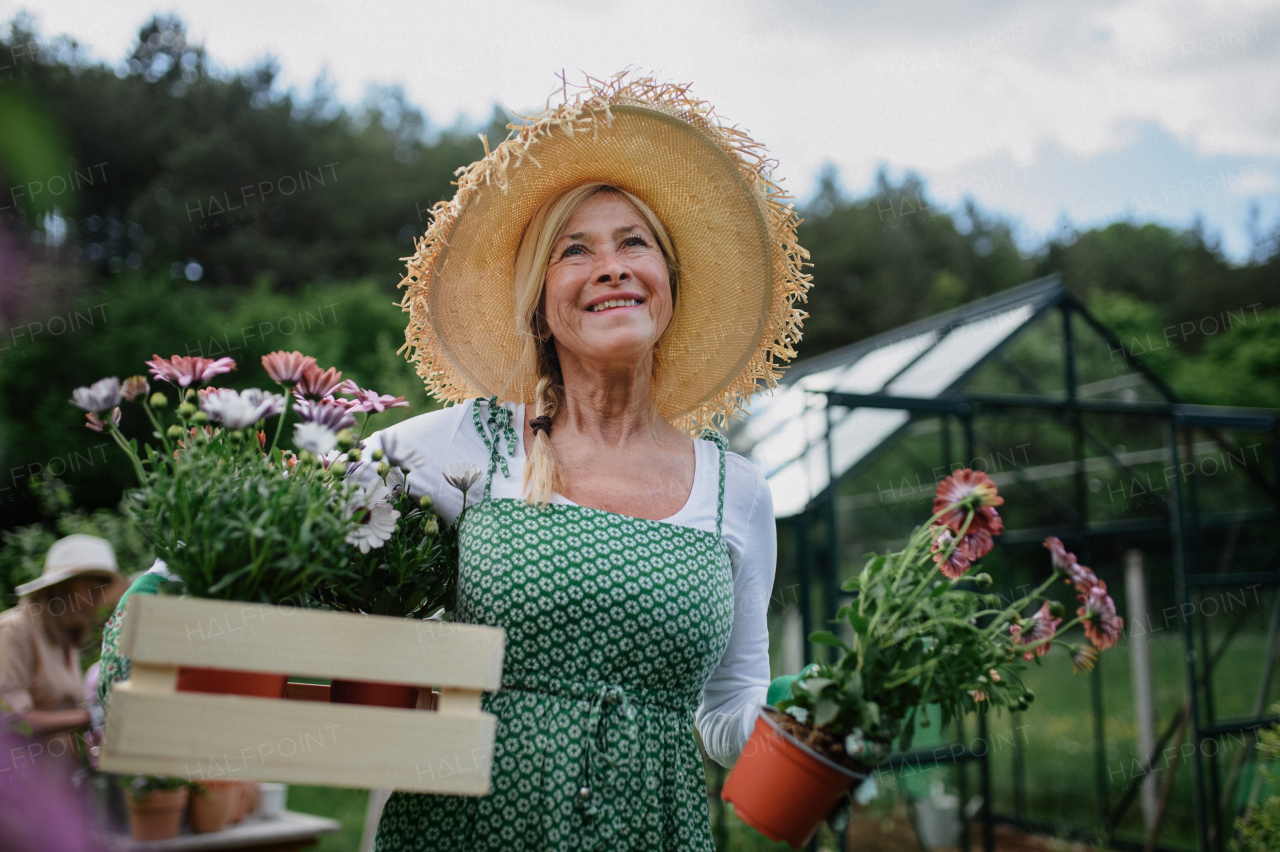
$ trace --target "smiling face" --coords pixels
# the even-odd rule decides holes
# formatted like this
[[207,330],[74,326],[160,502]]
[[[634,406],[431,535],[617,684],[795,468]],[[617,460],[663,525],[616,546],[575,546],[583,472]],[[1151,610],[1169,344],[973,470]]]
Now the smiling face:
[[545,278],[544,307],[547,324],[562,359],[568,355],[596,363],[633,362],[648,355],[669,324],[674,311],[668,264],[658,241],[641,214],[624,197],[612,192],[601,192],[589,198],[571,216],[552,247]]

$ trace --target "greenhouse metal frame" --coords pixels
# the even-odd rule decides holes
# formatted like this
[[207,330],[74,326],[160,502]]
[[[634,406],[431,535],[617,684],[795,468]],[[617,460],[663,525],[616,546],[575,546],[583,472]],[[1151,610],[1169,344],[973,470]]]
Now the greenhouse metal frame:
[[[1273,593],[1262,673],[1253,712],[1222,718],[1215,709],[1215,668],[1246,620],[1244,609],[1215,648],[1210,639],[1205,592],[1225,588],[1222,601],[1280,584],[1280,489],[1280,412],[1185,404],[1144,362],[1141,341],[1124,342],[1054,276],[1050,276],[796,365],[774,395],[760,398],[744,421],[730,430],[731,447],[754,461],[771,483],[780,536],[793,542],[790,555],[799,587],[798,606],[803,637],[836,617],[842,580],[853,568],[845,539],[851,524],[871,516],[842,491],[920,425],[936,429],[942,477],[962,459],[999,458],[1002,478],[1040,508],[1042,521],[1022,527],[1008,521],[998,549],[1039,543],[1046,535],[1058,535],[1090,565],[1095,546],[1114,547],[1116,541],[1146,541],[1167,547],[1184,648],[1185,705],[1161,726],[1155,747],[1114,797],[1105,737],[1106,720],[1101,663],[1089,676],[1096,802],[1093,824],[1064,825],[1035,819],[1026,812],[1026,748],[1014,748],[1011,810],[994,808],[987,714],[976,714],[981,753],[959,741],[937,757],[938,748],[894,756],[891,767],[955,763],[962,809],[970,800],[968,765],[978,764],[982,848],[993,850],[996,823],[1110,843],[1114,849],[1144,849],[1144,841],[1114,831],[1160,774],[1171,775],[1190,745],[1196,846],[1205,852],[1226,850],[1252,739],[1234,754],[1232,768],[1224,773],[1218,758],[1221,741],[1246,737],[1275,719],[1264,712],[1277,658],[1280,593]],[[1000,448],[982,424],[1023,417],[1046,418],[1061,429],[1070,454],[1038,469]],[[1119,494],[1161,492],[1159,501],[1134,498],[1141,516],[1100,520],[1089,474],[1107,467],[1120,473]],[[1214,501],[1240,504],[1214,513],[1200,505],[1208,447],[1214,447],[1238,481],[1214,480]],[[1101,434],[1117,427],[1161,435],[1162,445],[1132,453]],[[1060,352],[1060,366],[1033,376],[1008,355],[1018,345],[1035,360],[1048,351]],[[1234,568],[1240,540],[1253,550],[1253,571]],[[1262,437],[1246,449],[1230,437],[1238,433]],[[1120,376],[1094,381],[1103,361]],[[1207,571],[1212,551],[1223,557],[1217,571]],[[1231,534],[1230,549],[1213,551],[1222,535]],[[1161,814],[1174,780],[1163,781]],[[802,641],[806,664],[818,649]],[[966,817],[961,847],[968,850],[970,834]],[[1151,577],[1145,586],[1165,594]],[[1125,636],[1141,635],[1130,622]],[[1081,364],[1087,342],[1090,364]],[[1026,341],[1033,327],[1040,338]]]

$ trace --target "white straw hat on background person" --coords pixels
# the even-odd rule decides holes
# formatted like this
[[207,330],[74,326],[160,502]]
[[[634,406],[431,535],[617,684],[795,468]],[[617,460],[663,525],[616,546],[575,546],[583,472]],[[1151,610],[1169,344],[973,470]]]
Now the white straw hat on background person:
[[83,534],[74,534],[65,537],[54,543],[46,555],[45,564],[41,577],[17,587],[16,592],[20,597],[77,577],[100,577],[106,580],[121,580],[113,548],[109,542],[99,537]]

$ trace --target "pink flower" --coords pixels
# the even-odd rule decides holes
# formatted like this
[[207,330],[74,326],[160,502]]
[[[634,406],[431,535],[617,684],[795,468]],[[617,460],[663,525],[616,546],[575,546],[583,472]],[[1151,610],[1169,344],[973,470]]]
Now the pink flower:
[[1065,575],[1068,583],[1074,583],[1078,592],[1087,593],[1099,582],[1094,572],[1089,568],[1078,563],[1077,557],[1073,553],[1066,551],[1061,541],[1056,537],[1050,536],[1044,540],[1044,546],[1051,551],[1053,567]]
[[986,532],[989,536],[1000,535],[1003,529],[1003,523],[993,506],[1003,505],[1004,499],[997,494],[997,487],[987,474],[966,468],[955,472],[940,483],[935,494],[933,512],[938,513],[951,508],[939,517],[940,522],[956,532],[960,531],[970,510],[975,513],[966,533]]
[[938,563],[939,569],[945,576],[952,580],[958,580],[970,569],[971,565],[969,560],[960,546],[956,546],[949,556],[943,557],[945,552],[955,540],[954,533],[946,527],[934,527],[935,533],[935,539],[930,549],[935,553],[933,560]]
[[1087,593],[1077,596],[1083,605],[1077,609],[1077,614],[1082,620],[1082,625],[1086,635],[1099,651],[1106,650],[1114,646],[1122,635],[1124,621],[1117,614],[1113,599],[1107,594],[1105,582],[1100,580]]
[[306,368],[294,388],[295,395],[305,398],[318,400],[331,395],[336,387],[341,383],[341,372],[332,367],[322,371],[314,364]]
[[389,408],[409,407],[409,403],[402,397],[396,397],[388,395],[380,395],[375,391],[362,389],[357,391],[356,397],[361,410],[365,412],[379,413]]
[[1015,643],[1026,646],[1039,644],[1031,650],[1023,654],[1024,659],[1029,661],[1048,652],[1050,645],[1046,640],[1054,636],[1062,619],[1052,617],[1049,610],[1050,604],[1046,601],[1034,615],[1010,626],[1010,632]]
[[[96,432],[102,432],[106,424],[95,412],[90,412],[86,414],[87,423],[85,427]],[[111,424],[118,427],[121,420],[121,409],[118,407],[114,407],[111,413]]]
[[340,394],[346,396],[356,396],[361,390],[353,380],[348,379],[343,381],[334,389],[334,393]]
[[356,420],[349,410],[335,401],[323,400],[318,401],[303,399],[295,403],[294,410],[303,422],[318,424],[336,432],[356,425]]
[[153,354],[155,360],[146,362],[155,378],[170,382],[185,388],[193,384],[204,383],[215,376],[226,373],[236,368],[234,360],[228,357],[215,360],[198,357],[191,357],[176,355],[167,360]]
[[307,370],[316,366],[316,359],[296,351],[277,351],[262,356],[261,361],[264,368],[272,380],[283,385],[291,385],[299,381]]
[[935,540],[930,549],[936,554],[933,558],[944,575],[953,580],[957,580],[971,568],[971,564],[987,555],[993,547],[993,538],[986,529],[979,529],[974,532],[967,533],[959,541],[949,557],[943,560],[943,553],[955,538],[955,533],[947,527],[935,527]]

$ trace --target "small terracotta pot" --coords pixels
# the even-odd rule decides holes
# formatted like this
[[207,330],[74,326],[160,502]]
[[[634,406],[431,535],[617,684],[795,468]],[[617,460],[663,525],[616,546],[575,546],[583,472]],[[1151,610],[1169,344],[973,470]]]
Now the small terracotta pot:
[[721,800],[733,803],[738,817],[771,839],[786,842],[800,850],[808,843],[832,807],[853,784],[866,778],[869,773],[856,773],[841,766],[792,738],[762,708],[752,735],[722,788]]
[[243,812],[242,816],[247,816],[254,813],[258,809],[259,797],[259,790],[257,782],[249,781],[241,782],[241,800],[243,804]]
[[237,824],[243,819],[247,811],[248,802],[244,786],[246,782],[235,781],[230,783],[233,787],[233,794],[231,798],[231,805],[229,819],[229,824]]
[[179,668],[176,691],[239,695],[273,698],[284,698],[288,675],[185,666]]
[[219,831],[225,828],[229,821],[240,795],[240,782],[230,781],[204,781],[199,783],[206,789],[204,793],[194,792],[191,796],[189,815],[192,830],[197,833],[207,833]]
[[338,703],[413,709],[417,706],[419,691],[418,687],[398,684],[334,679],[331,684],[330,703]]
[[127,795],[130,832],[133,839],[139,841],[162,840],[178,836],[181,826],[182,816],[189,799],[189,788],[183,787],[165,790],[154,790],[136,798],[131,791]]

